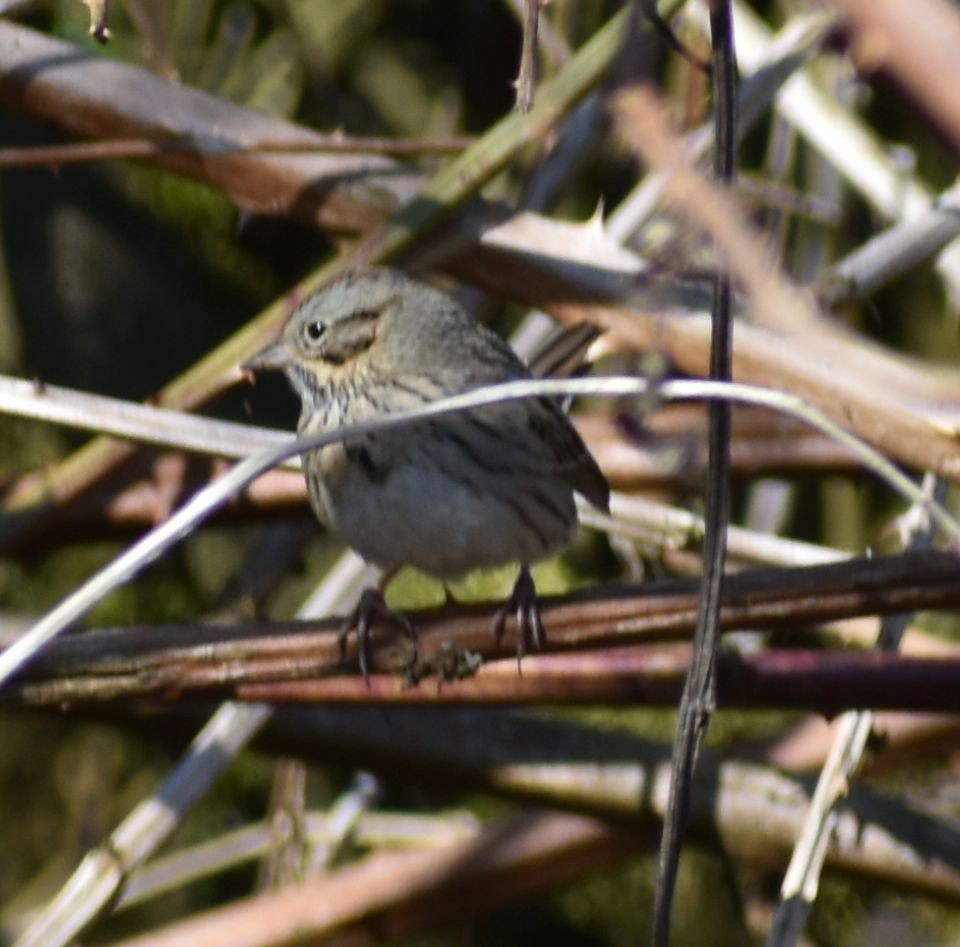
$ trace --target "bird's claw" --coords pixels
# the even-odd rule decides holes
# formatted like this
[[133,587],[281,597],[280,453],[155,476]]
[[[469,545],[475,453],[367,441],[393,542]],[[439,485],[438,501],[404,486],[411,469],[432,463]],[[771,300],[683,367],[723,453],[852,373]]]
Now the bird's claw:
[[345,620],[338,631],[337,638],[341,654],[341,661],[345,660],[347,639],[351,631],[356,630],[358,641],[358,663],[365,681],[369,683],[370,669],[370,649],[371,629],[378,621],[398,628],[410,639],[413,649],[413,660],[416,661],[417,635],[412,623],[406,615],[389,607],[381,591],[375,588],[367,588],[362,593],[357,606],[349,618]]
[[499,647],[508,617],[511,613],[515,614],[518,630],[517,653],[518,671],[522,676],[522,659],[529,649],[542,650],[546,644],[546,636],[537,600],[535,585],[529,569],[523,567],[508,601],[496,611],[493,621],[493,629],[497,646]]

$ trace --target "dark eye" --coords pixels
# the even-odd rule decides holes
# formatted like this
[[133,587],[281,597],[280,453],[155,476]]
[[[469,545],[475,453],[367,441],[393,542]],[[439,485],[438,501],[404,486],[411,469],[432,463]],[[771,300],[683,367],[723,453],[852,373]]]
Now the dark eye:
[[323,335],[326,329],[325,323],[318,320],[306,324],[304,331],[307,339],[312,342],[318,341]]

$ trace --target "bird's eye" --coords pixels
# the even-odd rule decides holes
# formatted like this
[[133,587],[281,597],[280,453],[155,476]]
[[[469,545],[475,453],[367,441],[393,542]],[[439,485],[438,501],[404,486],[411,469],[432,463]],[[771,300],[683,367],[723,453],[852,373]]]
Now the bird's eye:
[[305,335],[308,340],[312,342],[318,341],[324,334],[326,327],[322,321],[317,320],[306,324],[305,329]]

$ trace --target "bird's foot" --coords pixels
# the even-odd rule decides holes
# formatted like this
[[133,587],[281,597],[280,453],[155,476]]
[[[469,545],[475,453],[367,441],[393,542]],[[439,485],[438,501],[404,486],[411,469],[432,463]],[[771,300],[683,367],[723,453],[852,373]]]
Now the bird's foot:
[[535,584],[528,568],[524,566],[521,570],[509,599],[495,614],[493,621],[493,630],[498,648],[503,635],[507,619],[511,613],[515,613],[518,629],[517,653],[518,671],[522,676],[522,659],[526,652],[531,649],[540,650],[546,645],[546,637],[536,596]]
[[376,588],[367,588],[362,593],[357,607],[348,619],[341,625],[337,637],[341,652],[341,660],[345,660],[347,639],[352,630],[356,630],[358,641],[358,663],[365,681],[369,682],[370,666],[370,649],[371,629],[378,621],[400,630],[411,640],[413,651],[413,661],[416,662],[417,638],[415,629],[407,616],[389,607],[381,590]]

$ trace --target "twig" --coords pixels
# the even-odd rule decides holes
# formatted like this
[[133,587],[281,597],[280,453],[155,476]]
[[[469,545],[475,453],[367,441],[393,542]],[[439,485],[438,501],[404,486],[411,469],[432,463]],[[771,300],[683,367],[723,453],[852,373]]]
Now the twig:
[[371,774],[361,771],[355,775],[349,788],[334,802],[327,815],[327,837],[314,843],[308,855],[306,866],[306,877],[331,869],[346,845],[354,838],[360,822],[383,793],[378,781]]
[[538,73],[538,36],[541,8],[541,0],[522,0],[523,11],[522,18],[522,45],[519,72],[515,81],[516,95],[516,110],[521,113],[528,113],[533,105]]
[[267,811],[269,827],[269,839],[259,866],[256,886],[258,890],[276,889],[302,879],[306,848],[304,816],[306,785],[306,768],[301,761],[290,758],[282,758],[276,763]]
[[[719,622],[726,555],[726,533],[731,509],[730,444],[731,415],[729,403],[715,402],[710,405],[708,467],[704,545],[704,575],[691,661],[679,705],[668,806],[663,825],[653,917],[653,947],[668,947],[671,911],[683,835],[689,812],[693,776],[703,738],[717,701],[716,663],[719,646]],[[715,136],[714,175],[728,187],[736,174],[736,62],[730,0],[711,0],[710,11]],[[732,370],[732,280],[728,271],[722,270],[715,277],[711,327],[710,379],[721,382],[730,381]]]
[[[835,20],[832,16],[816,13],[791,19],[777,35],[771,39],[749,65],[750,75],[742,82],[738,95],[741,111],[737,130],[742,137],[764,116],[780,90],[790,78],[819,48]],[[643,178],[610,216],[606,226],[613,237],[624,240],[637,231],[659,206],[667,176],[664,172],[654,171]],[[705,124],[688,135],[688,160],[696,162],[706,157],[714,147],[711,124]]]
[[683,43],[660,13],[657,5],[656,0],[642,0],[640,7],[642,14],[651,24],[659,36],[665,41],[668,46],[689,62],[697,69],[705,73],[711,73],[711,63],[704,60]]
[[116,159],[151,159],[173,154],[181,154],[211,158],[263,154],[376,154],[398,156],[415,156],[421,154],[456,154],[473,145],[477,139],[470,137],[407,139],[349,136],[344,134],[314,134],[309,141],[255,140],[240,143],[228,140],[220,141],[183,136],[159,138],[132,138],[28,147],[0,147],[0,168],[9,168],[73,164]]
[[169,835],[196,801],[202,796],[234,756],[269,718],[270,709],[262,704],[223,704],[200,732],[181,761],[149,799],[139,804],[103,844],[89,853],[56,897],[17,940],[14,947],[60,947],[71,942],[78,933],[97,917],[119,888],[130,871],[152,853]]
[[[239,460],[267,447],[291,442],[292,433],[225,421],[0,375],[0,411],[182,450]],[[676,547],[678,534],[683,545],[703,538],[703,520],[687,511],[623,494],[613,494],[613,507],[620,519],[608,517],[581,503],[579,509],[581,521],[605,531],[635,536],[651,543],[651,529],[672,534],[656,540]],[[786,562],[784,555],[797,565],[821,560],[839,553],[731,526],[727,532],[734,554],[758,562]],[[284,479],[279,492],[270,491],[262,478],[259,484],[266,489],[248,498],[257,509],[266,501],[288,510],[295,495],[306,506],[305,486],[298,478],[293,496]],[[129,525],[138,520],[147,527],[162,518],[148,496],[138,509],[124,501],[123,523]],[[782,422],[767,429],[762,417],[757,420],[762,442],[776,440],[776,456],[784,456]],[[197,476],[178,480],[176,494],[198,489],[207,479],[207,471],[197,471]],[[618,477],[605,462],[604,450],[586,430],[587,441],[611,480]],[[827,438],[823,440],[832,450],[826,462],[835,463],[843,456],[848,467],[854,458]],[[61,538],[70,534],[69,515],[58,520],[58,533]],[[293,457],[279,466],[299,472],[300,458]],[[734,467],[740,469],[743,452],[734,452]],[[809,456],[807,446],[798,445],[798,459]],[[756,474],[756,463],[745,471]],[[639,535],[636,527],[647,529]],[[784,469],[782,459],[776,469]]]
[[[783,880],[776,916],[766,943],[767,947],[792,947],[802,933],[817,896],[819,880],[835,818],[835,805],[847,792],[864,755],[874,720],[874,712],[856,710],[844,715],[812,796],[809,811]],[[879,652],[896,652],[909,619],[902,613],[887,616],[882,623],[876,646]],[[908,550],[922,550],[930,547],[932,533],[922,507],[912,507],[911,534],[905,544]],[[945,483],[940,480],[935,489],[933,478],[927,478],[926,486],[940,503],[946,500]]]
[[953,189],[943,194],[929,209],[876,235],[825,272],[817,280],[813,288],[822,306],[831,308],[864,299],[939,253],[960,235],[960,193]]
[[[561,34],[557,32],[548,19],[541,17],[538,26],[537,36],[538,40],[538,50],[552,67],[560,68],[565,65],[569,60],[572,53],[566,40]],[[524,16],[526,12],[525,0],[507,0],[508,7],[520,21],[522,26]],[[539,0],[541,7],[545,5],[550,0]]]
[[378,940],[395,940],[437,925],[455,925],[530,893],[548,890],[582,876],[584,872],[607,865],[648,844],[649,834],[641,828],[625,831],[588,816],[548,813],[533,813],[493,823],[471,839],[440,850],[378,853],[326,876],[278,891],[249,898],[122,943],[126,947],[217,947],[226,943],[239,947],[282,947],[296,942],[322,944],[332,935],[360,936],[365,943],[374,928]]
[[[186,695],[273,704],[449,705],[498,706],[585,705],[675,707],[692,664],[690,647],[684,643],[617,647],[566,654],[540,654],[524,657],[523,674],[517,675],[515,657],[486,662],[469,677],[444,681],[441,669],[436,678],[412,684],[394,669],[364,677],[355,673],[317,673],[305,649],[280,661],[218,659],[194,668],[171,666],[153,674],[66,678],[48,683],[25,683],[10,693],[10,699],[22,698],[22,706],[78,708],[102,701],[113,705],[150,698],[154,705],[179,703]],[[896,654],[838,650],[774,649],[742,655],[730,650],[716,660],[716,707],[789,710],[830,715],[868,706],[880,710],[946,713],[960,712],[960,696],[954,684],[960,675],[960,657],[909,658]],[[832,774],[843,781],[858,749],[852,746]],[[839,787],[834,783],[814,799],[816,812],[824,812],[822,793],[830,792],[832,805]],[[865,740],[870,727],[843,730],[844,739]],[[442,667],[444,652],[455,666],[457,651],[443,648],[436,663]],[[812,905],[817,878],[801,893]],[[830,831],[817,832],[817,843],[825,845]],[[803,857],[822,857],[822,853],[803,852]],[[230,652],[229,640],[220,650]]]
[[[704,518],[687,510],[640,497],[613,492],[611,496],[611,516],[607,517],[583,502],[578,503],[579,518],[584,524],[666,549],[679,549],[697,547],[702,543],[705,527]],[[804,566],[847,560],[851,555],[832,548],[759,532],[730,524],[727,531],[727,544],[730,555],[752,563],[788,566]]]
[[[616,705],[674,707],[693,665],[687,645],[661,645],[525,657],[522,676],[517,675],[515,658],[486,663],[471,677],[449,682],[425,681],[412,687],[396,673],[371,675],[368,682],[355,675],[244,683],[215,689],[234,693],[240,700],[306,703],[526,705]],[[866,706],[886,710],[957,713],[960,709],[960,697],[954,684],[960,676],[960,658],[918,658],[849,651],[807,651],[790,649],[747,654],[723,653],[715,663],[715,707],[804,711],[828,716]]]
[[[168,893],[202,878],[211,876],[261,856],[270,844],[272,827],[265,821],[234,830],[219,837],[156,859],[133,873],[114,906],[114,911],[120,911]],[[478,827],[475,819],[465,814],[435,816],[390,812],[364,812],[356,819],[355,840],[358,846],[376,848],[392,847],[407,848],[441,847],[475,837]],[[339,833],[328,813],[307,811],[304,821],[307,840],[316,845],[334,844]]]
[[[188,413],[7,376],[0,375],[0,412],[135,440],[139,442],[224,457],[242,457],[273,446],[289,443],[291,435],[287,432],[201,417]],[[286,465],[293,469],[300,469],[299,459],[294,458]]]
[[[732,200],[686,163],[684,142],[671,131],[662,104],[647,91],[637,90],[622,94],[618,107],[624,133],[636,151],[657,167],[670,173],[668,198],[676,210],[719,246],[732,273],[747,295],[748,313],[754,323],[783,332],[771,354],[782,372],[806,376],[806,382],[791,387],[804,388],[811,400],[819,402],[828,412],[840,409],[846,418],[870,415],[882,405],[882,413],[874,415],[869,435],[861,425],[860,432],[894,456],[905,456],[904,445],[917,431],[916,419],[908,424],[903,414],[919,408],[929,434],[942,443],[936,451],[925,452],[923,467],[947,476],[944,451],[952,452],[955,440],[942,402],[929,401],[920,409],[927,396],[912,386],[893,363],[865,344],[847,345],[848,335],[817,313],[809,299],[784,276],[767,247]],[[748,333],[737,332],[736,365],[750,366],[765,378],[774,374],[772,364],[757,365]],[[625,340],[644,334],[641,324],[607,320]],[[869,408],[854,407],[865,395],[864,381],[871,375]],[[848,357],[841,366],[828,370],[838,355],[837,343]],[[664,348],[664,325],[670,319],[656,319],[657,336]],[[689,335],[694,322],[685,316],[677,331]],[[690,352],[674,355],[681,366],[689,364]],[[697,353],[695,372],[701,372],[702,352]],[[826,398],[829,389],[834,389],[836,397]],[[805,339],[794,347],[791,340]],[[906,407],[916,397],[913,408]]]
[[[802,69],[785,85],[776,102],[777,111],[842,174],[849,186],[888,219],[908,219],[924,212],[934,202],[934,193],[923,181],[896,166],[882,140],[860,120],[817,87],[806,69]],[[750,69],[771,43],[770,33],[757,15],[741,0],[734,1],[739,56]],[[960,244],[954,242],[941,253],[936,263],[937,269],[948,285],[954,298],[960,297]],[[911,26],[926,22],[910,7]]]

